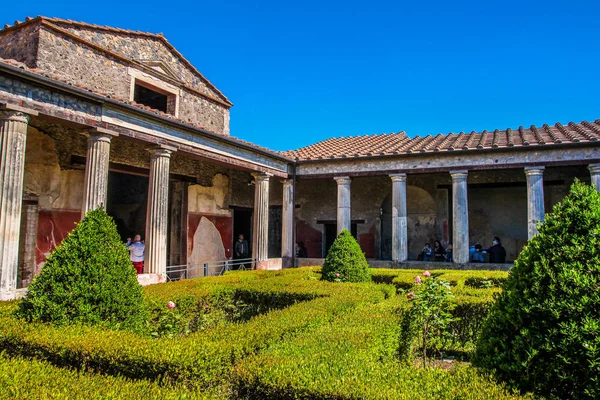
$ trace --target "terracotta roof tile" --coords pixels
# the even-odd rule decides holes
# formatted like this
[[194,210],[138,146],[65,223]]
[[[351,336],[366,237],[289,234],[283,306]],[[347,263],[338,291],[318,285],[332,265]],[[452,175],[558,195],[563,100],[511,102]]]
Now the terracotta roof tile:
[[332,138],[295,150],[283,152],[285,156],[298,160],[333,159],[352,157],[359,158],[386,155],[397,155],[436,152],[445,152],[458,150],[473,151],[507,148],[516,148],[532,146],[546,146],[600,141],[600,118],[592,122],[584,121],[580,123],[570,122],[565,126],[557,122],[553,127],[545,123],[541,129],[532,124],[528,129],[521,126],[515,130],[511,129],[476,132],[455,134],[419,136],[408,138],[404,132],[392,134],[357,136],[350,137]]

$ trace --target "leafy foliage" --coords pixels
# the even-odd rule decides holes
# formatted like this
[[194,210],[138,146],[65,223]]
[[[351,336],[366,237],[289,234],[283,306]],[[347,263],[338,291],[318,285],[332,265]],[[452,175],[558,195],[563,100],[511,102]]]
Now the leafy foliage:
[[101,208],[90,212],[49,256],[41,273],[32,282],[26,296],[19,304],[18,315],[28,321],[35,321],[51,323],[58,325],[75,324],[100,325],[112,328],[122,328],[143,331],[146,325],[148,314],[145,304],[142,289],[137,280],[136,272],[129,259],[128,251],[121,241],[112,218]]
[[553,209],[539,229],[539,234],[532,238],[519,256],[502,291],[498,296],[483,327],[477,350],[477,364],[495,373],[496,377],[524,391],[532,391],[540,395],[551,398],[591,399],[600,397],[600,194],[590,186],[576,182],[565,199]]
[[332,282],[367,282],[371,281],[371,276],[368,263],[358,243],[347,230],[343,230],[338,236],[330,248],[323,265],[322,270],[322,279]]
[[405,296],[409,299],[410,307],[403,319],[404,340],[399,352],[406,358],[412,354],[412,348],[415,344],[422,359],[423,367],[427,365],[432,355],[428,350],[439,353],[451,336],[449,325],[455,320],[451,312],[456,305],[452,302],[453,297],[449,282],[432,277],[421,280],[420,276],[416,276],[414,289]]

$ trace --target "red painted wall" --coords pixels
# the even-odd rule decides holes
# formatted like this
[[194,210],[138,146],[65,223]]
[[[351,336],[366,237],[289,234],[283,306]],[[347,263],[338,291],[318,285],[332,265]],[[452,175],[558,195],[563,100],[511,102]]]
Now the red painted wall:
[[[38,215],[38,226],[36,238],[36,248],[35,261],[37,266],[44,262],[53,249],[60,244],[70,231],[74,229],[75,223],[80,221],[81,215],[81,211],[45,211],[41,210]],[[36,266],[35,274],[40,273]]]
[[297,220],[296,227],[296,242],[304,242],[304,244],[307,249],[308,257],[311,258],[322,258],[322,239],[323,233],[319,230],[315,229],[308,224],[308,222],[301,220]]
[[368,233],[364,233],[359,235],[359,239],[358,241],[360,246],[362,250],[365,254],[366,258],[375,258],[375,227],[376,226],[372,225]]
[[188,213],[188,229],[187,233],[188,241],[188,258],[191,254],[193,249],[193,238],[202,217],[204,216],[214,224],[220,235],[225,251],[226,258],[232,258],[233,224],[233,218],[229,216],[217,216],[209,214],[195,213]]

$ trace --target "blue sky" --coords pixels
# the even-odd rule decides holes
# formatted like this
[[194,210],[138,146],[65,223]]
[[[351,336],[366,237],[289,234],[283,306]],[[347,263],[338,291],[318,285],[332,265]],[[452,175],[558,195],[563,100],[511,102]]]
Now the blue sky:
[[28,16],[45,15],[150,32],[160,32],[235,104],[231,111],[231,131],[233,135],[276,150],[292,149],[332,137],[389,132],[406,131],[410,136],[535,125],[549,123],[600,119],[600,1],[580,1],[401,1],[217,1],[202,2],[136,1],[71,2],[30,0],[3,4],[0,13],[0,24],[12,23]]

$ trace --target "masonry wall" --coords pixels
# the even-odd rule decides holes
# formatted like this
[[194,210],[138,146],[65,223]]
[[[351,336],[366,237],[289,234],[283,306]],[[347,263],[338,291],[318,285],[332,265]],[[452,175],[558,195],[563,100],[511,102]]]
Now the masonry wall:
[[37,55],[39,24],[31,24],[20,29],[5,31],[0,32],[0,58],[11,59],[24,63],[31,68],[35,67]]
[[[142,72],[132,64],[111,56],[52,30],[42,27],[39,33],[39,46],[36,66],[41,69],[79,86],[88,87],[93,91],[119,99],[127,100],[131,98],[131,87],[132,77],[130,69]],[[204,127],[208,130],[217,133],[229,135],[229,108],[224,105],[201,96],[183,87],[179,87],[179,118]],[[141,60],[154,60],[152,56],[161,60],[169,54],[163,44],[155,40],[128,37],[124,35],[97,35],[85,38],[107,46],[111,49],[122,44],[117,52],[129,57],[137,56]],[[196,78],[171,54],[168,63],[174,70],[178,78],[200,92],[209,95],[210,89],[198,78]],[[157,72],[152,78],[160,80],[162,76]],[[219,98],[213,92],[211,98]],[[135,49],[139,43],[139,50]]]

